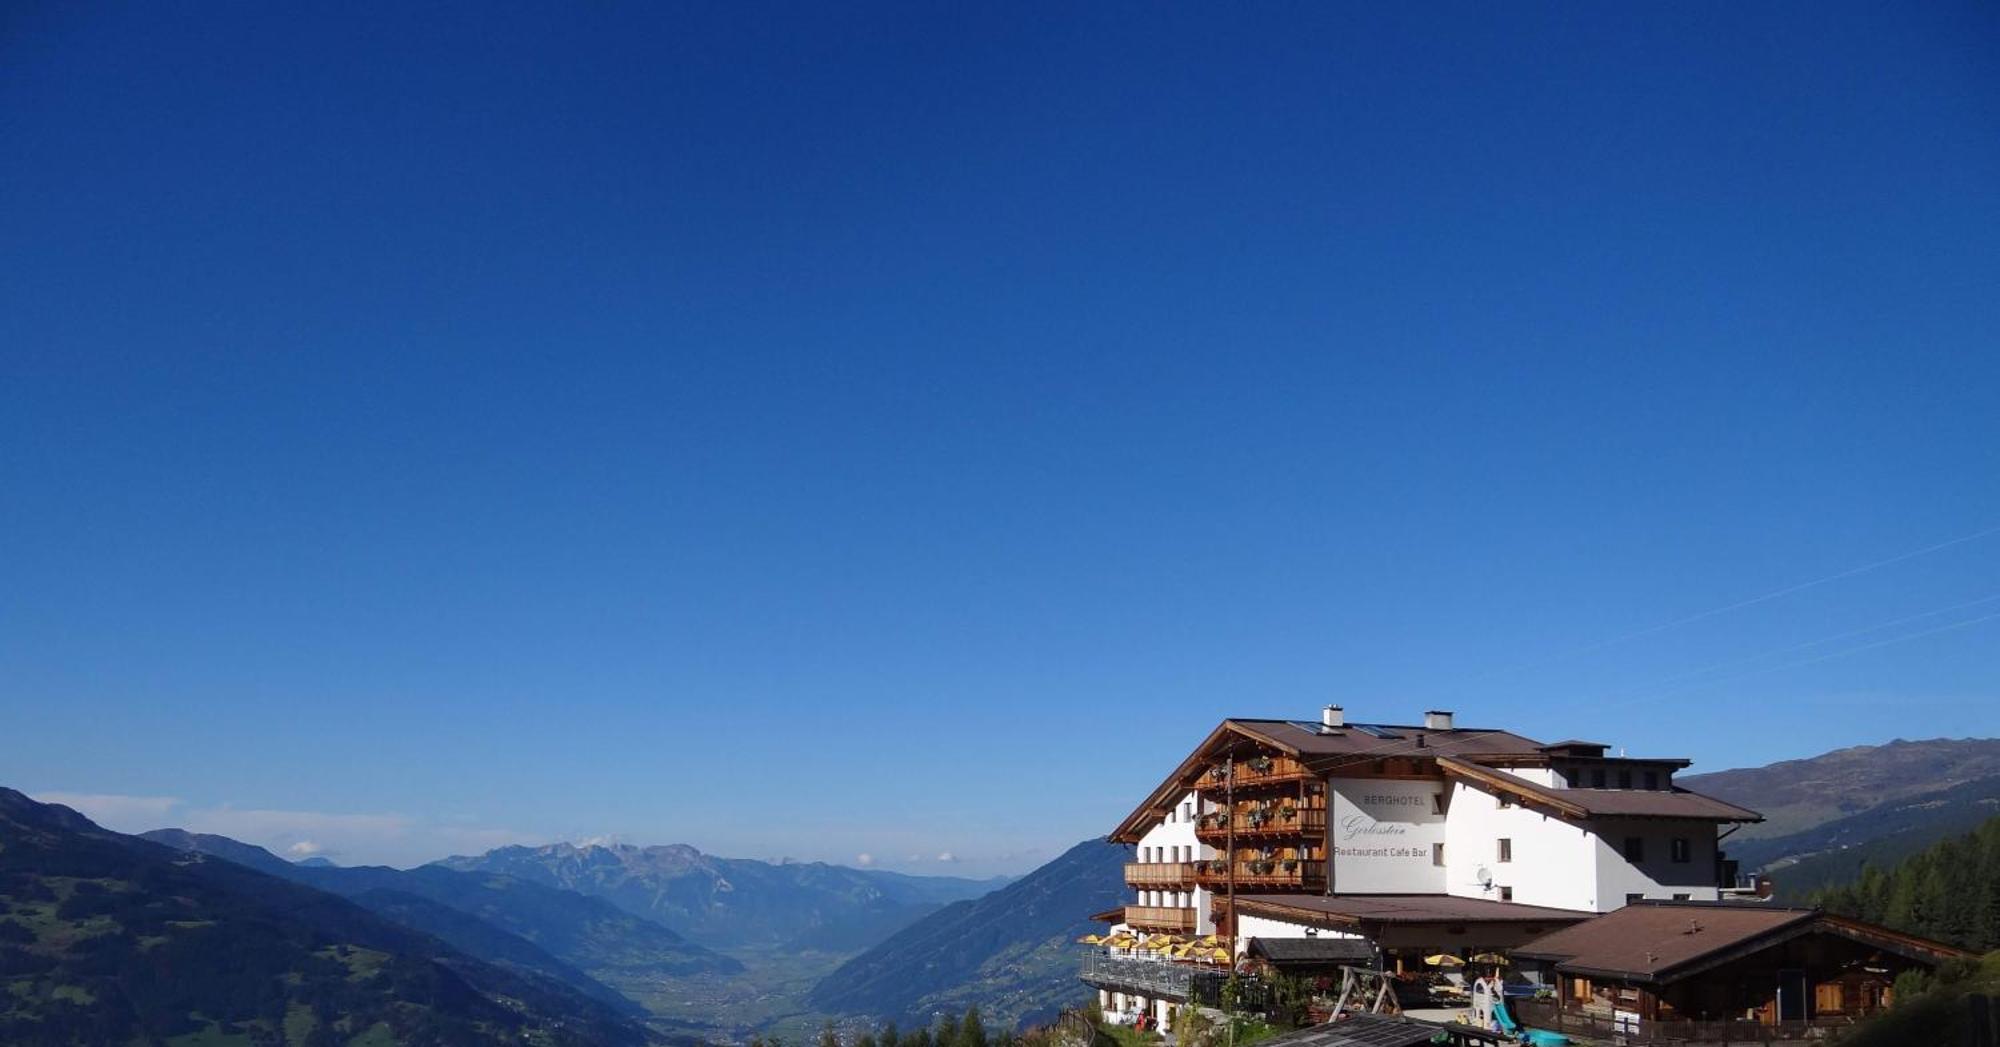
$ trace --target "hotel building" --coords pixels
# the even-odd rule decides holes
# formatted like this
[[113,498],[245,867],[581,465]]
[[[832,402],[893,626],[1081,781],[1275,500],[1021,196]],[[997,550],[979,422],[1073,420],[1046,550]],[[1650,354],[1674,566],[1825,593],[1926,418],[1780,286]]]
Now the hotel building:
[[[1120,937],[1165,933],[1192,938],[1213,935],[1239,958],[1260,941],[1311,939],[1279,951],[1393,968],[1427,954],[1506,950],[1548,932],[1640,900],[1716,901],[1735,886],[1736,870],[1718,845],[1736,825],[1762,820],[1759,814],[1676,786],[1673,778],[1688,759],[1610,755],[1606,744],[1574,740],[1545,743],[1500,729],[1458,727],[1451,712],[1431,711],[1417,724],[1350,723],[1339,706],[1328,706],[1319,720],[1225,719],[1108,837],[1136,849],[1124,877],[1135,893],[1132,904],[1098,915]],[[1201,995],[1199,966],[1177,972],[1152,962],[1093,955],[1083,973],[1108,1011],[1144,1010],[1164,1027],[1177,1006]]]

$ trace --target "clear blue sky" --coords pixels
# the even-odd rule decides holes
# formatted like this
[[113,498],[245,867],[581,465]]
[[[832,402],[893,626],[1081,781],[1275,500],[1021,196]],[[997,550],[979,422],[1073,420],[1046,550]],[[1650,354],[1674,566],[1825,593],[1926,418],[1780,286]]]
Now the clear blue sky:
[[1222,715],[1308,715],[1335,699],[1359,719],[1405,720],[1428,707],[1550,738],[1583,735],[1720,769],[1892,738],[2000,734],[2000,619],[2000,533],[1689,622],[1685,618],[2000,526],[2000,9],[1987,5],[1469,5],[1408,13],[1349,5],[467,5],[13,5],[0,23],[0,783],[79,800],[121,829],[178,821],[286,847],[405,862],[504,840],[597,836],[931,870],[1018,871],[1115,822]]

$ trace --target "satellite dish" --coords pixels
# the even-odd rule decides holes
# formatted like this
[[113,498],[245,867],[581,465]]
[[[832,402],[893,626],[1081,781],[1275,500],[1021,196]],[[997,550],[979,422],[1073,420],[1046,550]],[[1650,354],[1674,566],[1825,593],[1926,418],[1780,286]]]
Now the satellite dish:
[[1475,881],[1484,889],[1490,890],[1493,883],[1493,874],[1489,868],[1482,865],[1475,870],[1474,877]]

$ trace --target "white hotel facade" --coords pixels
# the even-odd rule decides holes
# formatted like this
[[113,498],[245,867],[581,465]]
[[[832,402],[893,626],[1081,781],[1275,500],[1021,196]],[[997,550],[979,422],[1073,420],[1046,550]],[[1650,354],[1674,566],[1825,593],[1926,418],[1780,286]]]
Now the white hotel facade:
[[[1506,950],[1537,935],[1641,899],[1717,901],[1736,879],[1719,843],[1737,824],[1762,820],[1757,813],[1678,787],[1673,775],[1690,764],[1686,759],[1613,756],[1605,744],[1584,741],[1540,742],[1504,730],[1457,727],[1450,712],[1432,711],[1417,725],[1350,723],[1339,706],[1328,706],[1318,721],[1231,719],[1220,724],[1108,837],[1136,848],[1125,874],[1135,901],[1099,916],[1114,932],[1216,935],[1237,954],[1280,951],[1276,941],[1289,956],[1313,953],[1392,968],[1420,954]],[[1108,1010],[1145,1009],[1164,1025],[1189,993],[1146,968],[1102,959],[1086,965],[1085,976]]]

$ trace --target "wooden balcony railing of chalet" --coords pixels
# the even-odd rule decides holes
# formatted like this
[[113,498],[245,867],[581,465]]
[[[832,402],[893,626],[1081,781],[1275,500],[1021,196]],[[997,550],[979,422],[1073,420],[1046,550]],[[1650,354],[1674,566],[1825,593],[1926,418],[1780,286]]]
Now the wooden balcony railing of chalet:
[[[1238,790],[1268,785],[1295,784],[1301,781],[1317,780],[1319,776],[1291,757],[1278,756],[1274,757],[1254,757],[1234,763],[1234,785]],[[1220,791],[1230,786],[1231,782],[1227,765],[1212,766],[1197,782],[1197,787],[1206,791]]]
[[[1327,867],[1325,861],[1284,859],[1251,859],[1236,861],[1235,866],[1235,884],[1238,889],[1323,889],[1326,883]],[[1219,860],[1199,862],[1196,872],[1198,885],[1218,889],[1229,883],[1229,863]]]
[[1240,811],[1231,819],[1220,812],[1202,816],[1195,829],[1198,839],[1211,843],[1227,840],[1233,828],[1236,838],[1272,837],[1324,832],[1327,824],[1325,809],[1319,808],[1274,808],[1267,811]]
[[1193,885],[1196,880],[1196,862],[1173,862],[1157,863],[1131,862],[1124,865],[1124,881],[1128,886],[1151,888],[1180,888]]
[[1196,909],[1189,907],[1168,907],[1127,905],[1124,914],[1124,922],[1131,927],[1148,931],[1159,931],[1192,934],[1196,928]]
[[1641,1021],[1637,1027],[1619,1023],[1612,1015],[1588,1013],[1560,1008],[1551,1002],[1536,1000],[1509,1000],[1509,1006],[1522,1024],[1557,1032],[1578,1034],[1607,1042],[1614,1041],[1634,1045],[1682,1045],[1693,1043],[1740,1044],[1788,1044],[1825,1039],[1833,1031],[1851,1028],[1862,1019],[1854,1016],[1835,1016],[1765,1024],[1754,1019]]

